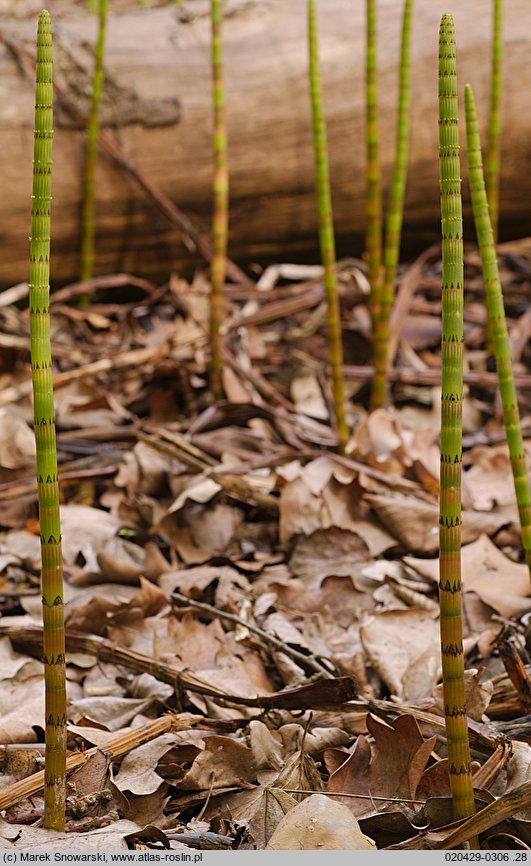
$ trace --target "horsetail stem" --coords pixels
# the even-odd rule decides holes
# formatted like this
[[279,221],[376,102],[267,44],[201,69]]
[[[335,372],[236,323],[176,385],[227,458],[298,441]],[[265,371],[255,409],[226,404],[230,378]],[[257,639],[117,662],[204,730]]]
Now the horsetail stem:
[[472,88],[465,85],[465,100],[469,183],[477,237],[481,256],[489,321],[498,375],[504,422],[509,450],[521,527],[523,545],[531,577],[531,494],[526,464],[524,444],[521,429],[517,395],[512,367],[509,338],[492,228],[483,173],[482,161],[476,112]]
[[440,623],[443,687],[450,781],[454,819],[470,816],[475,812],[471,771],[464,683],[464,663],[462,633],[461,588],[461,497],[463,355],[464,341],[463,318],[463,245],[455,37],[453,20],[450,15],[443,15],[439,35],[439,155],[442,229],[442,372],[440,496],[439,536],[440,546]]
[[385,229],[384,272],[383,284],[380,293],[380,304],[373,332],[374,336],[374,357],[375,375],[373,381],[371,400],[371,409],[382,408],[386,401],[388,352],[390,319],[394,296],[395,279],[399,258],[406,183],[410,128],[410,38],[413,0],[405,0],[403,12],[399,80],[399,94],[396,137],[395,160],[389,199]]
[[[98,10],[99,26],[97,42],[95,52],[95,66],[92,87],[91,103],[87,127],[82,217],[82,230],[80,276],[81,281],[89,280],[93,276],[95,224],[94,218],[95,200],[95,171],[99,130],[99,107],[103,88],[104,78],[103,62],[106,33],[106,26],[108,7],[108,0],[99,0]],[[88,304],[88,296],[83,298],[83,303]]]
[[39,15],[36,62],[36,88],[29,290],[31,361],[33,389],[39,512],[42,565],[42,596],[44,635],[45,711],[46,748],[45,753],[45,828],[64,830],[66,738],[66,703],[64,613],[59,498],[52,374],[49,304],[49,271],[53,113],[52,109],[53,87],[51,23],[49,13],[45,10]]
[[215,399],[221,399],[223,395],[221,374],[222,370],[222,351],[221,326],[223,315],[223,297],[227,263],[228,225],[228,194],[229,186],[227,156],[227,137],[225,115],[221,26],[222,17],[221,0],[211,0],[213,105],[214,118],[213,149],[214,153],[213,208],[213,253],[211,264],[210,344],[211,350],[211,388]]
[[328,314],[329,355],[332,381],[332,395],[339,446],[340,450],[343,454],[348,438],[348,431],[345,410],[342,337],[339,300],[337,291],[335,246],[327,150],[327,143],[318,52],[315,0],[308,0],[309,73],[310,81],[317,206],[321,255],[324,272],[324,284]]
[[486,192],[489,208],[494,241],[496,244],[498,237],[499,193],[500,154],[500,131],[501,127],[500,114],[501,80],[502,38],[502,0],[493,0],[493,32],[491,78],[490,103],[488,129],[485,180],[486,178]]
[[370,286],[370,306],[373,329],[373,334],[379,313],[381,283],[382,231],[381,177],[379,157],[378,108],[376,22],[376,0],[367,0],[366,5],[366,150],[367,154],[366,195],[366,236],[365,240],[369,282]]

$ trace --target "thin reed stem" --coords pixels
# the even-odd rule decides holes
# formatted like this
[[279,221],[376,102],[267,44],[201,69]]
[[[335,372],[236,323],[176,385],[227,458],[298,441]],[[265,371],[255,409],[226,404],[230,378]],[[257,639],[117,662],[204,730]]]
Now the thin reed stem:
[[50,254],[53,115],[52,107],[53,95],[52,46],[51,22],[47,11],[42,11],[39,17],[37,41],[32,212],[30,246],[29,297],[31,356],[37,465],[38,496],[42,566],[42,596],[44,635],[45,713],[45,828],[64,830],[66,739],[66,706],[64,608],[58,477],[53,392],[49,304],[49,258]]
[[[92,278],[94,262],[95,219],[94,215],[95,207],[95,172],[100,124],[99,119],[99,109],[104,81],[104,55],[108,6],[108,0],[99,0],[98,9],[99,28],[95,52],[95,66],[92,84],[91,102],[86,134],[85,169],[83,195],[81,255],[80,268],[80,281],[86,281]],[[88,297],[83,297],[82,302],[85,306],[89,303]]]
[[379,313],[381,284],[382,250],[382,222],[381,177],[379,154],[377,61],[377,41],[376,0],[366,0],[366,150],[367,154],[366,193],[366,236],[365,240],[369,282],[370,286],[370,310],[374,330]]
[[486,192],[488,202],[493,233],[494,243],[498,240],[499,204],[500,148],[501,121],[500,114],[501,86],[502,36],[502,0],[493,0],[493,31],[491,77],[490,101],[485,172]]
[[227,265],[228,227],[229,209],[228,205],[229,189],[227,154],[227,133],[226,128],[221,26],[222,20],[221,0],[211,0],[213,101],[214,119],[213,148],[214,153],[213,210],[213,254],[211,262],[211,297],[210,320],[211,374],[211,390],[217,400],[223,398],[222,377],[222,348],[221,325],[223,317],[223,299]]
[[[461,500],[463,356],[464,341],[463,320],[463,259],[462,216],[455,37],[453,20],[450,15],[443,15],[439,35],[439,154],[442,230],[442,340],[441,353],[442,371],[440,497],[439,535],[440,541],[440,623],[443,687],[450,781],[454,819],[471,816],[475,810],[471,770],[464,682],[461,591]],[[471,845],[477,846],[477,840],[471,840]]]
[[390,319],[394,296],[396,272],[399,261],[400,247],[407,173],[410,131],[410,40],[413,0],[405,0],[403,13],[399,81],[399,96],[396,134],[395,159],[388,206],[385,231],[384,266],[384,276],[380,294],[380,302],[378,314],[373,332],[374,336],[373,349],[375,372],[372,388],[371,409],[382,408],[386,402],[388,385],[387,381],[388,349],[390,342]]
[[340,451],[343,453],[348,439],[348,430],[345,411],[342,334],[339,302],[336,279],[336,264],[335,245],[329,175],[326,128],[324,116],[320,69],[319,65],[315,0],[308,1],[309,68],[314,149],[317,205],[321,257],[324,270],[324,284],[327,308],[329,351],[332,385],[332,396]]
[[484,180],[477,118],[472,88],[465,85],[465,99],[467,134],[467,149],[469,184],[475,223],[482,264],[488,314],[499,383],[505,429],[509,450],[522,534],[522,540],[531,579],[531,497],[515,382],[512,366],[509,337],[492,227]]

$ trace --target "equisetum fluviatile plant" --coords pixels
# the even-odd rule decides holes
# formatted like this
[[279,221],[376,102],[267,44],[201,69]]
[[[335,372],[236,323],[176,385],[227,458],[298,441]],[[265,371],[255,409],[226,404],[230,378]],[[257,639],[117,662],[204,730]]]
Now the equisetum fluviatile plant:
[[501,84],[502,36],[502,0],[493,0],[493,31],[491,77],[490,102],[485,170],[486,192],[488,202],[493,233],[494,243],[498,240],[499,190],[500,158],[500,131],[501,127],[500,114]]
[[[93,274],[95,226],[94,214],[95,204],[95,172],[99,131],[99,109],[104,81],[104,67],[103,67],[108,6],[108,0],[98,0],[98,13],[99,25],[98,36],[95,51],[95,66],[92,84],[91,102],[86,134],[85,169],[83,194],[80,281],[89,280]],[[88,296],[83,301],[88,303]]]
[[465,98],[467,142],[468,176],[477,237],[481,256],[490,331],[497,368],[504,422],[509,450],[522,533],[522,539],[531,578],[531,495],[518,404],[511,359],[510,345],[492,227],[483,174],[480,139],[473,93],[470,85],[465,85]]
[[366,182],[366,232],[365,241],[370,293],[369,299],[373,330],[374,334],[379,310],[382,248],[382,215],[381,192],[381,176],[379,156],[378,109],[376,16],[376,0],[366,0],[366,147],[367,159]]
[[308,0],[309,69],[315,166],[317,207],[321,256],[324,272],[324,284],[327,306],[329,351],[332,385],[332,395],[339,449],[343,453],[349,437],[345,409],[342,336],[339,299],[337,290],[335,245],[328,162],[326,133],[318,52],[315,0]]
[[62,558],[59,507],[59,495],[51,356],[49,301],[49,274],[53,114],[52,109],[53,89],[51,20],[47,11],[42,11],[39,17],[37,41],[32,213],[31,223],[29,293],[31,357],[33,391],[42,569],[42,600],[44,635],[43,653],[45,682],[45,827],[52,829],[64,829],[66,738],[65,648]]
[[399,260],[407,171],[410,131],[410,38],[413,0],[405,0],[403,12],[399,80],[399,94],[396,135],[395,158],[385,225],[385,243],[383,259],[384,274],[379,297],[378,313],[373,330],[373,348],[375,372],[372,389],[371,402],[371,409],[383,407],[386,401],[387,381],[387,369],[390,319],[393,302],[396,272]]
[[461,595],[461,502],[463,353],[464,345],[463,314],[463,256],[462,219],[455,36],[452,16],[443,15],[439,35],[439,158],[442,230],[442,343],[441,347],[442,381],[440,453],[440,514],[439,518],[440,564],[440,624],[443,686],[449,769],[454,818],[458,819],[474,814],[474,804],[465,698]]
[[222,20],[222,0],[211,0],[212,52],[212,77],[214,124],[213,141],[214,163],[213,196],[213,221],[212,225],[213,243],[213,253],[211,263],[210,347],[211,351],[211,389],[215,398],[220,399],[223,395],[221,374],[222,370],[222,349],[221,326],[223,315],[223,300],[227,261],[228,227],[228,207],[229,185],[227,157],[227,134],[226,129],[221,26]]

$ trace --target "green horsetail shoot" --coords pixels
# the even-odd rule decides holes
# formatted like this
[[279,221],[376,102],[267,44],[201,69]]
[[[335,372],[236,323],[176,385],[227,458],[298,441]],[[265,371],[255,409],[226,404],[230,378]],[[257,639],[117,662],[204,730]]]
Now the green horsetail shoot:
[[488,201],[494,241],[496,244],[498,237],[499,203],[500,147],[501,122],[500,115],[501,85],[502,37],[502,0],[493,0],[493,30],[490,97],[485,177],[486,181],[486,195]]
[[226,129],[221,24],[222,26],[222,7],[221,0],[211,0],[212,51],[211,49],[214,123],[213,141],[214,163],[213,198],[213,221],[212,225],[213,243],[213,253],[211,263],[210,347],[211,351],[211,388],[215,398],[220,399],[223,395],[222,380],[222,348],[221,325],[223,317],[223,301],[227,264],[229,193],[229,183],[227,157],[227,133]]
[[369,297],[372,323],[374,333],[379,313],[381,268],[382,262],[382,214],[381,191],[381,176],[379,156],[378,107],[376,15],[376,0],[367,0],[366,5],[366,145],[367,159],[366,182],[366,232],[365,241],[370,293]]
[[[100,124],[99,119],[99,109],[104,82],[104,55],[108,6],[108,0],[98,0],[98,14],[99,26],[97,42],[95,52],[95,66],[92,87],[91,102],[86,135],[85,170],[83,195],[80,281],[90,280],[93,275],[94,257],[95,223],[95,172]],[[84,297],[84,302],[88,304],[88,297]]]
[[439,158],[442,230],[442,343],[441,347],[442,383],[440,454],[440,514],[439,519],[440,573],[440,625],[443,687],[450,784],[455,821],[475,813],[465,697],[461,594],[461,501],[463,358],[464,341],[463,318],[463,242],[455,36],[452,16],[443,15],[439,35]]
[[339,449],[344,452],[348,437],[348,430],[345,409],[342,335],[339,300],[337,291],[335,246],[327,148],[327,143],[318,52],[317,30],[315,0],[308,0],[308,11],[309,71],[311,100],[317,205],[321,256],[324,272],[324,283],[328,314],[329,351],[332,385],[332,395]]
[[48,829],[64,830],[66,739],[66,707],[64,606],[58,475],[52,373],[49,303],[49,278],[53,113],[52,109],[53,89],[51,21],[47,10],[39,15],[37,43],[32,212],[31,224],[29,294],[31,353],[41,550],[42,564],[42,600],[44,635],[43,653],[45,677],[45,732],[46,738],[44,782],[45,811],[44,824]]
[[399,80],[399,96],[396,135],[395,159],[385,225],[384,274],[379,294],[378,313],[373,331],[374,336],[373,347],[375,372],[371,398],[371,409],[382,408],[386,402],[388,354],[388,348],[390,336],[390,320],[393,302],[396,272],[399,260],[407,171],[410,131],[410,40],[413,0],[405,0],[403,12]]
[[480,142],[474,98],[470,85],[465,86],[465,99],[467,134],[467,149],[469,184],[478,243],[481,257],[490,330],[498,375],[504,422],[510,457],[521,527],[523,545],[531,577],[531,495],[515,384],[512,366],[510,345],[492,227],[484,181]]

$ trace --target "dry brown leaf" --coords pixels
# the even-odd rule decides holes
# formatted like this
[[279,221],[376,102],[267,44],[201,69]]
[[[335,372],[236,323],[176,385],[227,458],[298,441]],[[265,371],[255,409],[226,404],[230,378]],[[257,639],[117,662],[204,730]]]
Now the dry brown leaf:
[[[367,494],[365,497],[383,524],[403,545],[407,550],[425,553],[437,553],[439,545],[439,509],[436,503],[431,504],[412,497],[391,497],[375,494]],[[506,516],[497,514],[463,510],[462,543],[467,544],[478,538],[482,533],[494,534],[508,521]]]
[[415,798],[418,785],[436,741],[436,736],[424,740],[414,717],[406,714],[398,717],[389,725],[370,713],[367,718],[367,727],[374,740],[372,761],[370,770],[371,786],[370,792],[375,796],[389,796],[395,798],[411,799]]
[[253,762],[258,771],[266,768],[278,770],[283,766],[281,743],[275,738],[264,723],[258,720],[252,720],[249,725],[250,733],[250,747],[253,754]]
[[[484,604],[488,605],[507,619],[516,616],[521,616],[529,610],[529,574],[527,566],[516,563],[506,557],[487,536],[483,535],[477,541],[462,548],[461,552],[463,588],[466,593],[475,592]],[[411,557],[404,557],[404,561],[422,575],[434,581],[438,581],[438,563],[434,560],[424,560]]]
[[99,573],[99,567],[97,561],[97,554],[116,533],[121,525],[119,519],[102,510],[79,504],[69,504],[61,506],[61,527],[63,539],[63,557],[65,564],[72,566],[82,557],[83,571],[94,571]]
[[256,768],[254,764],[252,751],[244,744],[228,737],[214,735],[204,737],[205,750],[196,757],[191,768],[180,782],[180,789],[185,790],[205,790],[244,785],[256,779]]
[[464,475],[464,486],[466,493],[470,500],[471,507],[479,511],[491,511],[495,504],[502,506],[513,504],[515,498],[514,485],[510,460],[507,446],[503,445],[495,448],[482,446],[475,447],[470,454],[472,465]]
[[109,731],[117,731],[128,725],[136,716],[149,710],[154,704],[154,698],[140,699],[134,699],[111,695],[105,696],[81,698],[69,704],[69,713],[74,722],[78,722],[84,719],[106,727]]
[[24,851],[33,849],[51,851],[76,852],[97,851],[104,852],[117,849],[128,851],[128,846],[124,839],[125,834],[140,830],[139,826],[131,821],[122,819],[107,826],[92,831],[88,833],[62,832],[32,826],[7,824],[0,819],[0,840],[11,842],[10,848],[14,851],[20,850]]
[[34,468],[35,463],[35,438],[33,432],[15,406],[2,406],[0,410],[0,467],[10,470]]
[[[287,790],[318,791],[322,790],[323,784],[314,759],[304,751],[296,750],[287,760],[283,768],[279,774],[274,784],[275,787],[282,788]],[[297,801],[305,795],[295,794]]]
[[[326,788],[326,792],[337,795],[332,798],[345,805],[351,813],[357,816],[364,814],[372,809],[372,803],[364,797],[371,789],[370,776],[371,748],[365,735],[359,735],[351,754],[342,756],[334,750],[333,754],[325,753],[325,759],[330,775]],[[365,795],[358,798],[341,798],[340,793]]]
[[248,831],[252,837],[258,850],[264,850],[274,832],[286,814],[297,805],[297,800],[289,794],[281,789],[266,785],[263,790],[255,810],[248,823]]
[[[468,717],[478,722],[483,721],[483,716],[487,709],[493,694],[494,687],[491,680],[480,682],[478,669],[469,669],[464,672],[465,676],[465,699]],[[433,694],[435,702],[432,711],[444,717],[444,705],[443,686],[440,684],[435,687]]]
[[307,536],[301,536],[297,538],[289,564],[294,576],[301,578],[310,589],[319,588],[324,578],[332,575],[337,576],[351,576],[358,573],[357,564],[368,561],[370,554],[369,550],[363,539],[357,534],[335,527],[316,530]]
[[406,454],[400,426],[394,411],[383,409],[379,409],[367,415],[356,427],[354,434],[349,443],[349,452],[369,465],[373,466],[388,474],[403,475]]
[[360,626],[360,635],[364,649],[372,664],[393,695],[407,701],[414,701],[424,698],[432,693],[437,680],[440,661],[440,647],[439,626],[429,612],[419,609],[385,611],[371,616]]
[[137,795],[145,795],[155,793],[164,781],[156,772],[157,764],[161,757],[165,754],[174,746],[176,741],[174,733],[166,733],[130,752],[123,758],[118,774],[114,777],[114,782],[120,791],[128,791]]
[[[360,816],[373,810],[374,806],[371,797],[386,798],[413,799],[422,778],[436,738],[424,740],[414,717],[409,715],[398,716],[390,726],[370,714],[367,717],[367,727],[374,741],[371,747],[364,736],[359,736],[353,751],[338,768],[337,764],[342,755],[326,753],[325,757],[328,768],[332,771],[327,786],[327,792],[335,794],[334,799],[344,803],[354,815]],[[356,794],[361,796],[341,800],[341,794]],[[384,808],[380,799],[377,808]]]
[[359,825],[348,808],[321,794],[313,794],[288,812],[271,837],[267,846],[268,850],[376,850],[375,843],[361,832]]
[[292,398],[298,411],[318,420],[327,421],[329,417],[329,412],[323,397],[323,393],[316,376],[309,372],[294,377],[291,381],[290,388]]
[[281,726],[278,731],[283,743],[285,755],[288,755],[303,746],[306,753],[313,757],[320,755],[323,751],[347,744],[350,740],[350,735],[345,731],[337,727],[312,727],[310,731],[305,732],[301,725],[294,723]]

